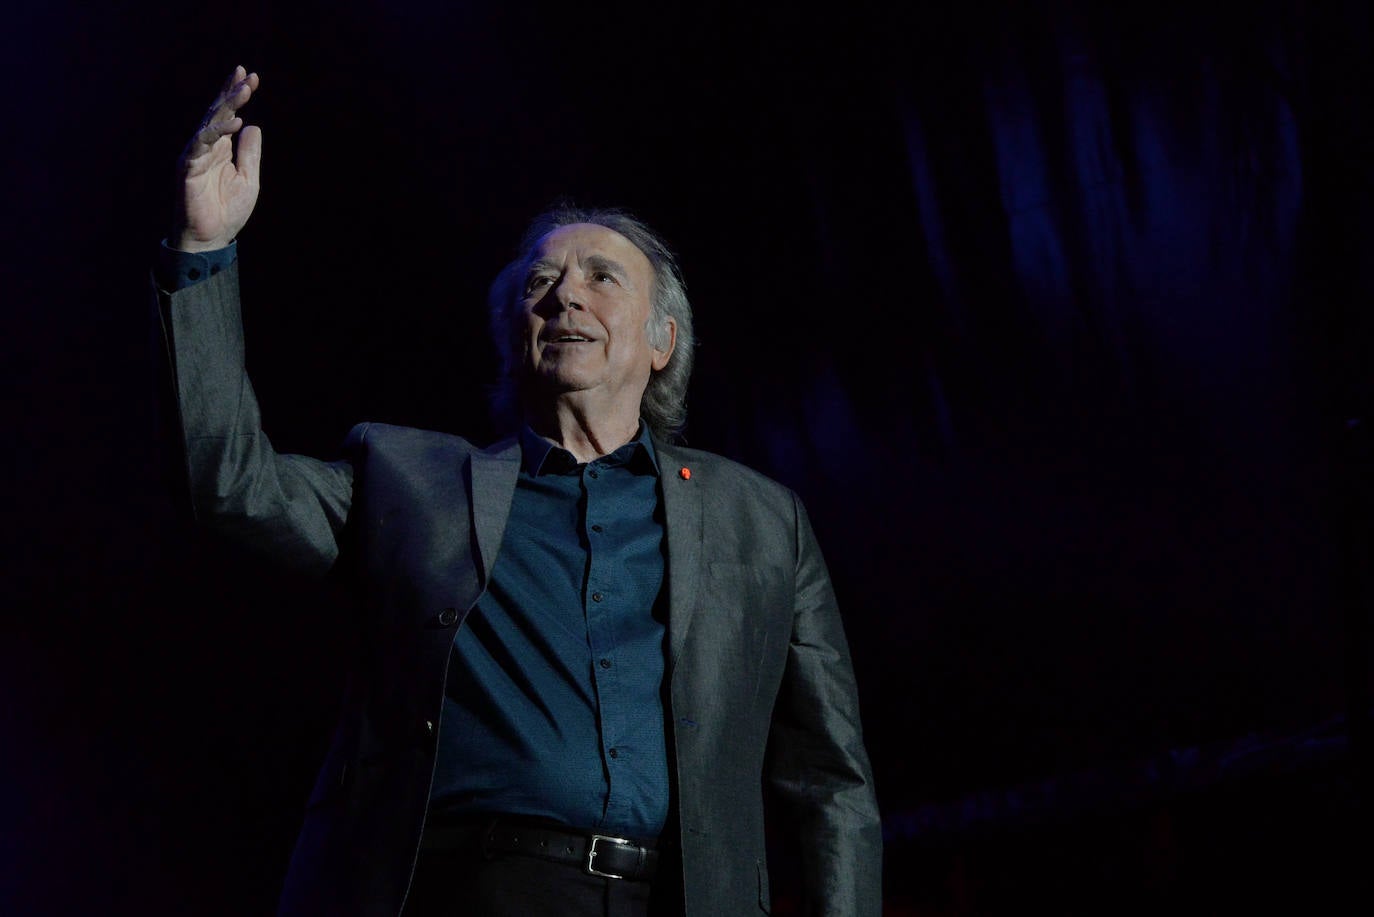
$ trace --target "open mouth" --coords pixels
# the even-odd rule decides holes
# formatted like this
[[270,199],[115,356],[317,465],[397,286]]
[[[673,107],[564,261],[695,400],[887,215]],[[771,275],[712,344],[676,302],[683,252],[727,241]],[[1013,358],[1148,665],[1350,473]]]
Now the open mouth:
[[546,339],[546,343],[577,343],[590,342],[591,339],[581,335],[568,333],[566,334],[560,334],[552,336]]

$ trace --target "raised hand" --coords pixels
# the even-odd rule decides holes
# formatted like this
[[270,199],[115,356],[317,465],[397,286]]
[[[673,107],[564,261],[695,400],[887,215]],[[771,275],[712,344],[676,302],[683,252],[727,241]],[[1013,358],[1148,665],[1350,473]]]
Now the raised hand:
[[[249,101],[259,84],[259,76],[238,65],[212,104],[200,126],[183,151],[179,163],[181,186],[173,234],[167,239],[170,245],[184,251],[206,251],[228,245],[247,222],[258,196],[261,149],[261,129],[245,125],[237,113]],[[238,135],[236,158],[233,136]]]

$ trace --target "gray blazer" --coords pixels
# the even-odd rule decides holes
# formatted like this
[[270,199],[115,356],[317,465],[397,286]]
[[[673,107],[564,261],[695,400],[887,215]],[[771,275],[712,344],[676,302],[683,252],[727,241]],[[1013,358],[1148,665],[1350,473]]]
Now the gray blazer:
[[[514,440],[482,450],[453,435],[374,423],[356,426],[335,463],[275,452],[261,427],[257,403],[245,372],[236,267],[159,300],[196,518],[283,563],[322,573],[346,564],[365,609],[366,648],[308,806],[282,894],[281,914],[394,916],[400,912],[412,874],[429,797],[446,674],[454,635],[488,583],[511,504],[521,459]],[[764,829],[764,783],[776,790],[800,832],[807,914],[878,915],[881,909],[881,830],[848,649],[828,574],[804,510],[792,491],[726,458],[657,441],[667,537],[669,726],[687,915],[698,917],[759,914],[770,911]]]

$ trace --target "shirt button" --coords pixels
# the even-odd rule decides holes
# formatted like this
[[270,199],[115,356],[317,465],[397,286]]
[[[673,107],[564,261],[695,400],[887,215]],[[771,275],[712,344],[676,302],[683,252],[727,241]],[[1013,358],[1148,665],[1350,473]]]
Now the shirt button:
[[592,469],[587,472],[589,476],[594,479],[599,477],[599,473],[596,469]]
[[598,592],[594,592],[591,597],[593,601],[598,603],[602,601],[603,597],[602,593]]
[[618,758],[619,753],[617,748],[613,747],[608,750],[609,756],[613,759]]
[[592,531],[599,533],[602,531],[602,526],[598,524],[593,524],[591,527]]
[[612,664],[609,659],[602,658],[599,663],[601,668],[606,669],[610,668]]

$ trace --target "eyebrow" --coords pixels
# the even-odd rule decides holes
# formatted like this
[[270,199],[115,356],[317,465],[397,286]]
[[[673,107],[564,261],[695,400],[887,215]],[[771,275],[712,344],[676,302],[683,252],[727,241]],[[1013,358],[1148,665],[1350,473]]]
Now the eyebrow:
[[628,278],[628,273],[626,269],[621,263],[601,255],[594,254],[588,256],[583,263],[584,268],[589,271],[604,271],[615,275],[621,278]]
[[[599,254],[592,254],[583,259],[580,266],[587,271],[603,271],[611,273],[622,279],[628,279],[629,275],[624,265],[615,260]],[[550,259],[540,258],[529,262],[525,274],[526,278],[543,271],[560,272],[561,268],[559,264]]]

